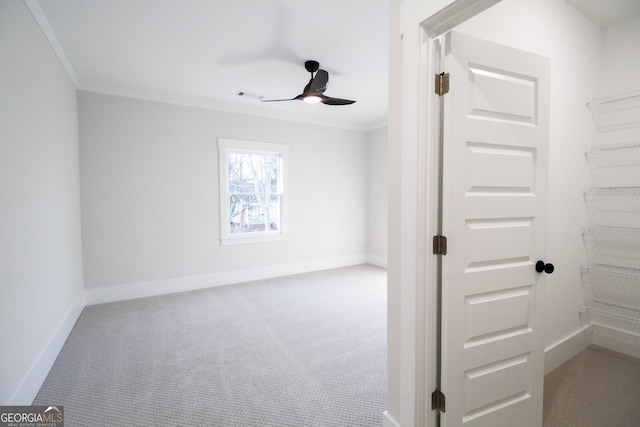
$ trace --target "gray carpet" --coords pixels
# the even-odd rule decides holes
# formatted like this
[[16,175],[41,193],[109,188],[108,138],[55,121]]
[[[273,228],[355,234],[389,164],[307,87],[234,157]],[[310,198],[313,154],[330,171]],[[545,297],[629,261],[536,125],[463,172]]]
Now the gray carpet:
[[372,266],[358,266],[327,271],[169,295],[86,307],[33,403],[37,405],[64,405],[66,426],[290,426],[295,427],[312,426],[381,426],[381,413],[386,409],[386,271]]
[[625,356],[600,347],[592,346],[581,353],[545,377],[544,394],[544,427],[640,427],[640,360]]

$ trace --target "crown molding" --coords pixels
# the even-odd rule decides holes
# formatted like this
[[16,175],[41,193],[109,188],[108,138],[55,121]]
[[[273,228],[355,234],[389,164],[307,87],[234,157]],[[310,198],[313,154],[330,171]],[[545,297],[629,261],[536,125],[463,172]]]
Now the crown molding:
[[76,88],[77,90],[80,86],[78,76],[49,23],[37,0],[23,0],[40,29],[63,67]]

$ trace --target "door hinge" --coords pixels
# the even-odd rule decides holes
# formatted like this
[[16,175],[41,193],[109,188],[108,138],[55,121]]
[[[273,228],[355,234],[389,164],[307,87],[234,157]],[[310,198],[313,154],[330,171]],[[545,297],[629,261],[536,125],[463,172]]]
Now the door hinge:
[[435,93],[440,96],[441,96],[449,92],[449,87],[450,77],[449,73],[445,73],[435,74]]
[[447,238],[441,235],[437,235],[433,237],[433,254],[436,255],[447,255]]
[[432,394],[432,405],[431,409],[434,410],[438,410],[442,412],[446,412],[446,407],[445,402],[446,398],[444,394],[438,389],[436,389]]

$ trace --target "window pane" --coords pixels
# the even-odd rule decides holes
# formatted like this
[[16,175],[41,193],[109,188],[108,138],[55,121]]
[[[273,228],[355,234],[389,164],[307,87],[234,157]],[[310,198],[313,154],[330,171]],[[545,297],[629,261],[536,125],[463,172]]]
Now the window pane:
[[235,153],[228,153],[229,193],[273,193],[277,192],[278,186],[278,174],[279,156],[275,155],[263,154]]
[[280,230],[281,195],[269,195],[257,193],[248,195],[247,194],[239,195],[235,194],[230,196],[230,206],[231,218],[230,227],[231,233],[248,233],[255,232],[276,231]]
[[267,143],[219,138],[218,143],[220,158],[220,201],[222,205],[220,221],[221,245],[248,244],[266,241],[287,240],[288,201],[286,191],[288,148],[286,144]]

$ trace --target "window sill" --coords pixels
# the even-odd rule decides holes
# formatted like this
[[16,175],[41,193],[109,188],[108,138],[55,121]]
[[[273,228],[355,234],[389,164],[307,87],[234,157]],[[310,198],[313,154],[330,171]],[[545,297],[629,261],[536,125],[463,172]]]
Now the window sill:
[[222,246],[233,245],[249,244],[266,243],[270,242],[288,240],[290,236],[283,234],[279,234],[277,235],[249,236],[245,237],[221,238],[220,242]]

